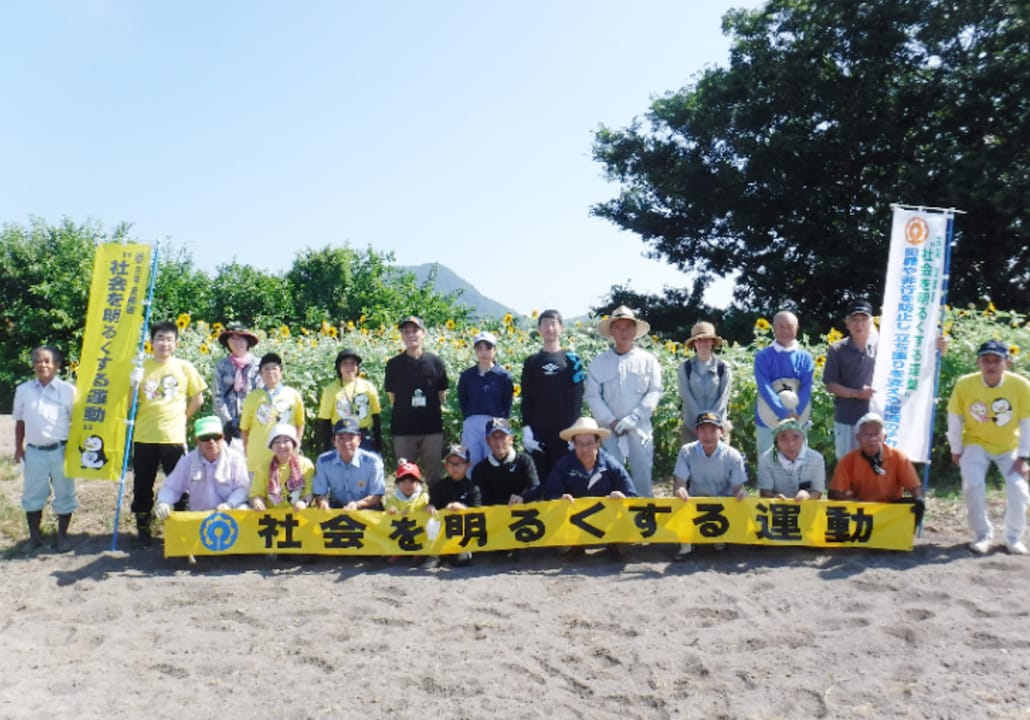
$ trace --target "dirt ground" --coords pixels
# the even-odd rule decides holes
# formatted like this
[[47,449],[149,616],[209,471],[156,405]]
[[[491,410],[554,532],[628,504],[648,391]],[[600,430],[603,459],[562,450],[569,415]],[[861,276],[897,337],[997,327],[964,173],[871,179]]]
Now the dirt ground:
[[[968,553],[963,509],[955,502],[930,500],[925,530],[912,552],[733,547],[721,552],[701,547],[687,563],[673,563],[668,546],[633,546],[621,562],[594,552],[569,564],[549,550],[525,551],[519,559],[480,556],[467,568],[396,565],[378,559],[200,558],[197,564],[163,559],[160,543],[147,550],[129,550],[128,534],[111,550],[111,530],[118,485],[106,482],[81,483],[73,552],[25,554],[19,514],[20,477],[0,479],[0,505],[8,519],[0,535],[0,618],[5,650],[0,656],[0,717],[159,718],[205,717],[294,718],[352,717],[441,718],[883,718],[1030,718],[1030,560],[996,551],[982,558]],[[9,417],[0,419],[0,453],[11,456]],[[1000,498],[991,504],[1000,527]]]

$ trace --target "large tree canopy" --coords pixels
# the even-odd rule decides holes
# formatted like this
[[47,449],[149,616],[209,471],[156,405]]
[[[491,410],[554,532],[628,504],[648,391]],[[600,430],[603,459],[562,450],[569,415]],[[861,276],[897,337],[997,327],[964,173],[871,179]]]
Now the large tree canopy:
[[694,274],[702,285],[714,278],[739,272],[734,298],[739,309],[766,312],[790,300],[817,323],[838,319],[845,299],[855,296],[882,297],[892,202],[956,208],[968,213],[957,217],[950,295],[953,302],[977,302],[989,297],[998,305],[1023,310],[1030,277],[1030,239],[1026,219],[1030,203],[1030,4],[1016,0],[821,0],[771,0],[761,11],[732,11],[724,17],[723,30],[733,38],[730,67],[706,69],[689,86],[653,101],[645,119],[619,130],[602,127],[595,136],[594,156],[621,187],[618,197],[595,206],[592,212],[642,236],[651,254]]

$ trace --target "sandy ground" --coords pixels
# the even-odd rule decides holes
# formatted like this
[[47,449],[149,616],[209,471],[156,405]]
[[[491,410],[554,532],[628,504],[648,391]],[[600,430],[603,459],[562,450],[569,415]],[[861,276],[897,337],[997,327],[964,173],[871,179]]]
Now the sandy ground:
[[[624,562],[593,554],[566,564],[552,551],[528,551],[518,560],[480,556],[470,568],[398,566],[378,560],[323,558],[310,563],[266,558],[201,558],[197,565],[161,557],[161,547],[130,552],[127,534],[111,552],[110,526],[117,495],[114,483],[83,483],[73,553],[24,555],[19,537],[0,536],[0,581],[4,601],[0,607],[0,718],[207,718],[395,717],[400,718],[859,718],[1030,718],[1030,560],[997,551],[981,559],[968,553],[961,510],[954,503],[930,502],[926,530],[911,553],[732,547],[722,552],[703,547],[686,563],[671,563],[669,547],[633,546]],[[0,480],[0,502],[17,504],[20,479]],[[0,453],[9,457],[9,418],[0,418]]]

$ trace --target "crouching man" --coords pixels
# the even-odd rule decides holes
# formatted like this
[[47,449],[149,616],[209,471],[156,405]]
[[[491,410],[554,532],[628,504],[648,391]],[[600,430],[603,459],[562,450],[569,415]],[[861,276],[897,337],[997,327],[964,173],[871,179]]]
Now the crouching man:
[[188,495],[188,509],[192,511],[228,510],[247,507],[251,483],[244,455],[230,448],[224,440],[222,420],[215,416],[208,416],[196,420],[192,429],[197,447],[179,460],[171,474],[167,476],[158,494],[155,513],[158,519],[163,520],[169,516],[173,507],[184,495]]

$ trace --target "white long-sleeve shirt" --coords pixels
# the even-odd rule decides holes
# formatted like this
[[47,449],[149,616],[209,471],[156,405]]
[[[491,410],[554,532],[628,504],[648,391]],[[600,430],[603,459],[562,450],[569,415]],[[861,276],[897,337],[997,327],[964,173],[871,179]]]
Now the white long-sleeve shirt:
[[585,397],[594,419],[602,426],[608,426],[634,411],[641,419],[637,426],[650,427],[650,419],[661,398],[662,390],[661,366],[651,353],[635,348],[619,356],[612,347],[594,359],[588,369],[585,388]]

